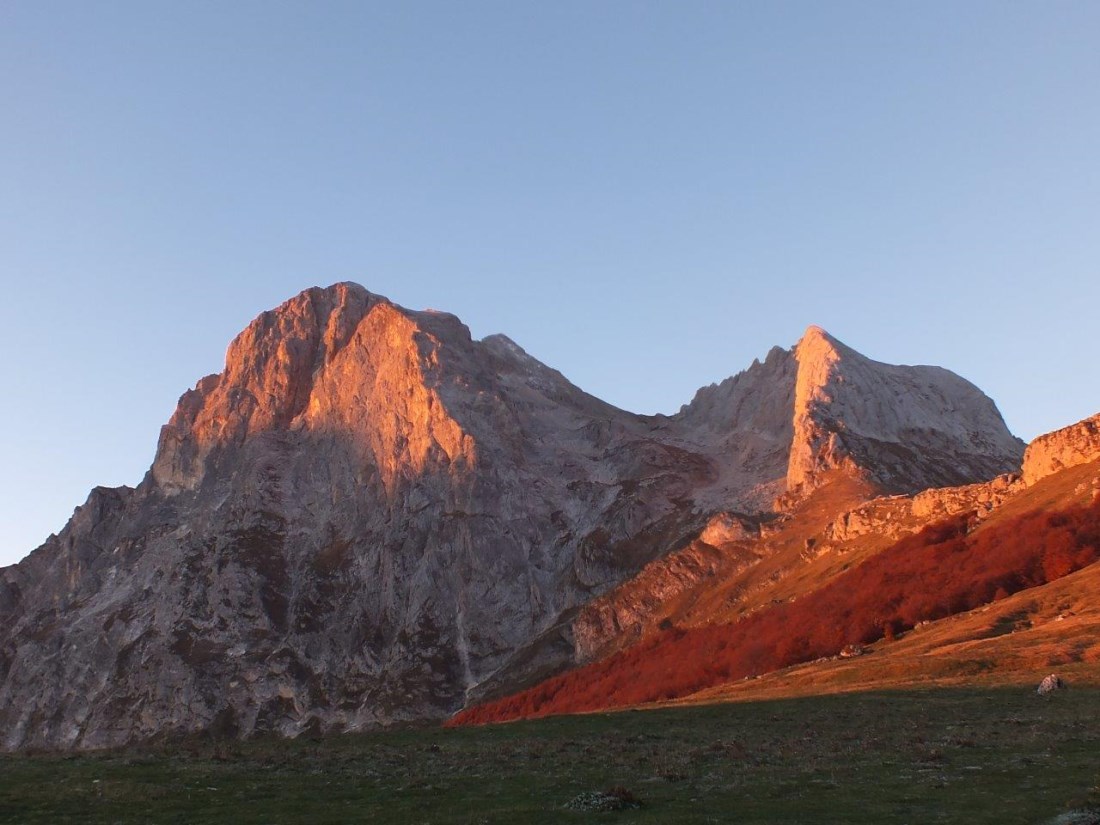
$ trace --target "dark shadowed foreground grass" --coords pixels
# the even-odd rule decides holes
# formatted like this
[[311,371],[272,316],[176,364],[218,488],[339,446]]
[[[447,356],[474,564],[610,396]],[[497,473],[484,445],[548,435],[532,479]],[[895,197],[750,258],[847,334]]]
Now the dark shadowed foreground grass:
[[[862,694],[556,718],[484,728],[411,730],[294,741],[211,742],[200,741],[83,756],[0,756],[0,821],[24,823],[95,822],[202,823],[544,823],[565,822],[736,823],[1039,823],[1071,808],[1094,804],[1100,773],[1100,690],[1072,689],[1044,700],[1024,688]],[[582,792],[607,790],[617,785],[630,790],[646,807],[618,812],[584,813],[564,807]]]

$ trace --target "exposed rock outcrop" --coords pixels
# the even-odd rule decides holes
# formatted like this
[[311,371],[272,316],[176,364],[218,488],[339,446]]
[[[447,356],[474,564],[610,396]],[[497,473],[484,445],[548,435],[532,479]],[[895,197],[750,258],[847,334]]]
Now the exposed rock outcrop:
[[[338,730],[450,714],[473,697],[522,686],[572,661],[576,651],[568,626],[576,612],[672,549],[661,580],[675,591],[676,564],[695,579],[707,565],[740,564],[738,550],[756,534],[756,514],[789,485],[812,487],[820,471],[843,469],[893,492],[948,481],[978,481],[1015,466],[1020,451],[990,401],[945,370],[877,365],[813,328],[794,351],[774,350],[744,373],[702,391],[676,416],[640,416],[619,410],[583,392],[502,335],[476,341],[454,315],[406,310],[352,283],[307,291],[256,319],[229,347],[225,369],[186,392],[162,433],[151,471],[136,489],[96,489],[64,529],[18,565],[0,570],[0,747],[96,747],[123,743],[166,731],[297,732],[311,728]],[[631,619],[594,610],[591,614],[624,629]]]
[[589,661],[631,644],[658,624],[663,617],[677,610],[679,598],[689,593],[702,582],[720,577],[728,577],[754,564],[766,548],[753,541],[759,536],[759,526],[733,514],[723,513],[711,519],[696,539],[650,563],[627,583],[587,603],[578,613],[572,624],[577,663]]
[[1100,413],[1072,425],[1039,437],[1029,444],[1024,456],[1023,471],[1024,482],[1030,485],[1061,470],[1100,460]]
[[852,540],[871,533],[896,538],[915,532],[925,525],[964,512],[972,512],[977,519],[982,519],[1024,487],[1018,474],[1005,474],[988,482],[956,487],[932,488],[911,496],[893,496],[874,499],[843,513],[827,526],[823,534],[823,547]]

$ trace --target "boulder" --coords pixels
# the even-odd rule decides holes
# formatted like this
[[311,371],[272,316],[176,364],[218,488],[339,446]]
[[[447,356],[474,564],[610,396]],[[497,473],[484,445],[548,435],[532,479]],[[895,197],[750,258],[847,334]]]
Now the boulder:
[[1038,695],[1047,695],[1056,691],[1067,688],[1065,683],[1057,674],[1048,674],[1040,683],[1037,689]]

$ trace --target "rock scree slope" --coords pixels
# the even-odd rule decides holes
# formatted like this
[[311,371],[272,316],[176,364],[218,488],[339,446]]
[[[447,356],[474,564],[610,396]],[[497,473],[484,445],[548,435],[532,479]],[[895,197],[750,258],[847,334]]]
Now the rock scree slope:
[[457,317],[405,309],[352,283],[308,290],[254,320],[228,347],[225,369],[186,392],[161,434],[152,468],[137,488],[96,488],[64,528],[18,564],[0,570],[0,748],[94,748],[131,742],[159,734],[208,730],[226,734],[351,730],[404,720],[443,718],[481,698],[522,688],[570,664],[576,657],[570,622],[581,607],[711,525],[747,523],[810,492],[829,474],[851,474],[879,493],[909,492],[946,483],[973,483],[1019,468],[1023,445],[1008,432],[993,403],[972,385],[944,369],[879,365],[813,327],[793,350],[773,349],[763,362],[706,389],[674,416],[631,414],[585,393],[501,334],[475,341]]

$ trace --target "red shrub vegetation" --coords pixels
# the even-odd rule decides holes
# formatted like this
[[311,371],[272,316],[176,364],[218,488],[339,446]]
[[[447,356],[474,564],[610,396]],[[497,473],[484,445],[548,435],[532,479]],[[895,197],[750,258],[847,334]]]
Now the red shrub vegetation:
[[475,724],[609,708],[683,696],[703,688],[838,653],[847,644],[867,644],[911,628],[918,622],[943,618],[1061,577],[1100,559],[1100,499],[1089,506],[1051,513],[1033,512],[968,535],[965,515],[938,523],[904,539],[799,600],[766,609],[736,623],[684,630],[665,629],[624,651],[606,659],[550,679],[520,693],[461,712],[449,724]]

